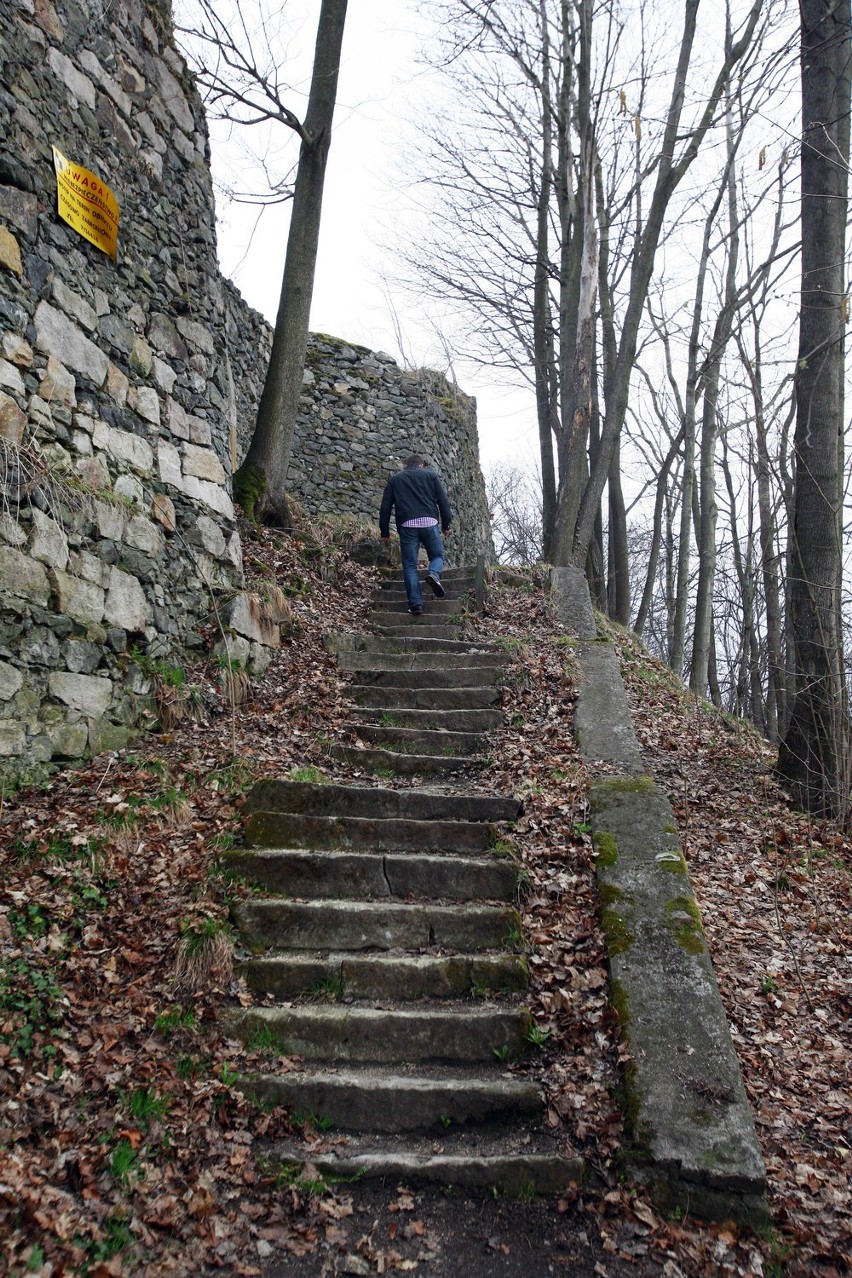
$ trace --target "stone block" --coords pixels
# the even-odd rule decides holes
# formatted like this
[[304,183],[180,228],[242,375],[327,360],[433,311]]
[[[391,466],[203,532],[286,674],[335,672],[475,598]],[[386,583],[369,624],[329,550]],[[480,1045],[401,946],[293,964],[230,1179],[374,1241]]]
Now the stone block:
[[161,538],[158,530],[154,524],[143,515],[135,515],[128,520],[123,538],[127,544],[154,558],[159,555],[161,548]]
[[88,377],[98,386],[102,386],[106,380],[109,364],[106,354],[81,332],[77,326],[62,312],[42,301],[37,308],[35,316],[36,334],[36,347],[48,354],[53,354],[66,366]]
[[94,84],[91,79],[79,70],[69,57],[56,48],[51,48],[48,53],[47,60],[48,64],[57,77],[61,80],[74,98],[94,111],[96,103],[96,92]]
[[110,582],[104,609],[104,619],[107,625],[125,630],[131,633],[143,633],[151,620],[151,610],[141,586],[136,578],[113,566],[110,571]]
[[25,544],[27,535],[18,522],[11,515],[6,512],[0,512],[0,540],[14,546],[21,546]]
[[107,466],[101,457],[83,457],[76,463],[76,469],[82,483],[94,492],[110,489],[110,476]]
[[100,676],[77,674],[69,672],[52,672],[48,679],[48,691],[51,696],[90,718],[100,719],[106,712],[112,699],[113,685],[111,680]]
[[200,502],[229,520],[234,520],[234,508],[230,497],[223,487],[191,476],[187,476],[183,481],[183,492],[191,500]]
[[151,446],[139,436],[132,433],[114,428],[99,420],[95,425],[93,440],[95,448],[106,450],[114,458],[118,461],[126,463],[143,474],[150,474],[153,467],[154,454]]
[[152,358],[152,368],[154,379],[158,387],[165,392],[166,395],[171,395],[177,378],[176,372],[168,363],[156,356]]
[[22,262],[19,244],[16,238],[7,228],[0,226],[0,268],[20,276],[23,272]]
[[89,641],[76,639],[68,639],[62,646],[62,654],[67,670],[73,673],[92,674],[100,664],[102,656],[102,650],[100,646]]
[[95,501],[95,523],[100,536],[120,543],[123,538],[125,522],[125,512],[121,507],[108,502]]
[[203,448],[189,443],[185,443],[182,450],[183,454],[183,470],[184,476],[191,476],[217,484],[225,484],[227,477],[224,468],[215,453],[210,449]]
[[262,600],[256,594],[240,594],[222,611],[223,623],[232,630],[252,641],[271,647],[277,647],[281,644],[279,626],[268,617]]
[[184,487],[181,469],[180,454],[175,446],[161,439],[158,444],[158,462],[159,476],[161,481],[181,491]]
[[0,216],[34,241],[38,230],[38,204],[37,197],[29,192],[14,186],[0,185]]
[[65,568],[68,562],[68,541],[64,531],[56,521],[35,507],[32,512],[33,522],[33,529],[29,539],[28,551],[32,558],[60,570]]
[[170,432],[175,437],[183,441],[188,441],[190,436],[187,414],[183,406],[170,397],[167,401],[167,421]]
[[152,65],[156,77],[159,94],[163,102],[175,121],[185,133],[191,134],[194,129],[194,118],[178,81],[161,60],[155,60]]
[[168,532],[173,533],[176,528],[176,514],[173,502],[164,494],[156,494],[152,500],[151,511],[151,517]]
[[47,729],[46,735],[51,745],[51,757],[63,759],[79,759],[85,754],[89,737],[89,731],[86,723],[82,721],[72,723],[68,722],[61,722]]
[[50,586],[47,574],[42,564],[20,551],[9,546],[0,545],[0,595],[15,599],[22,600],[42,606],[47,606],[50,596]]
[[23,379],[17,367],[13,364],[4,359],[0,359],[0,387],[4,388],[18,395],[25,395],[25,387]]
[[47,34],[58,43],[63,42],[65,35],[65,31],[62,23],[51,0],[34,0],[33,13],[36,20]]
[[136,476],[127,474],[118,477],[114,486],[114,492],[116,496],[121,497],[130,505],[142,505],[144,498],[144,490],[142,484]]
[[143,337],[137,334],[130,353],[129,362],[132,369],[141,376],[146,377],[151,373],[153,365],[153,356],[150,346]]
[[131,728],[125,725],[114,724],[105,719],[91,721],[88,726],[89,746],[92,755],[120,750],[126,747],[133,734]]
[[190,436],[191,443],[201,446],[208,447],[212,444],[212,434],[210,424],[205,420],[191,414],[188,418]]
[[58,277],[54,277],[52,284],[52,294],[54,299],[65,313],[91,332],[97,329],[98,317],[95,308],[79,294],[70,288]]
[[69,407],[76,407],[76,383],[73,375],[52,353],[48,358],[47,367],[40,385],[40,397],[50,404]]
[[104,613],[104,591],[99,585],[63,571],[55,569],[51,571],[50,578],[53,589],[53,606],[58,613],[66,615],[83,624],[88,624],[101,621]]
[[0,701],[9,701],[17,694],[23,684],[23,676],[20,670],[5,661],[0,660]]
[[74,451],[81,456],[88,457],[92,455],[92,443],[90,435],[83,430],[75,429],[72,433],[71,441]]
[[218,524],[207,516],[203,515],[196,520],[195,531],[202,547],[209,554],[215,558],[222,558],[225,553],[226,545],[225,538]]
[[18,334],[6,331],[3,335],[0,348],[4,357],[11,363],[19,367],[29,368],[33,361],[33,352],[29,343]]
[[27,422],[27,416],[12,397],[0,390],[0,438],[16,446],[21,446]]
[[16,719],[0,719],[0,757],[21,756],[24,752],[26,740],[24,726]]
[[145,386],[131,387],[128,398],[129,406],[143,419],[153,424],[160,425],[160,405],[158,393],[153,387]]
[[213,354],[215,348],[213,336],[207,328],[196,321],[182,316],[177,319],[176,324],[177,329],[190,345],[207,354]]
[[154,312],[150,318],[148,328],[148,339],[153,349],[171,358],[186,360],[188,356],[188,351],[185,343],[171,318],[167,315]]
[[106,386],[110,398],[121,408],[126,402],[129,388],[129,381],[126,375],[111,361],[108,366]]

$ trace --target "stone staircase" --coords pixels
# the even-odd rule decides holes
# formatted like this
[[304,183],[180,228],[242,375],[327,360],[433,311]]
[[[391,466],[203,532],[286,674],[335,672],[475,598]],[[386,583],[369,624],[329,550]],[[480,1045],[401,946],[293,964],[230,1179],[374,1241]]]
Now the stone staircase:
[[375,635],[339,635],[330,640],[342,668],[352,672],[353,707],[348,740],[333,751],[344,763],[387,777],[430,777],[430,788],[390,788],[268,780],[255,787],[247,801],[246,846],[228,853],[231,871],[257,883],[263,892],[234,905],[234,919],[250,956],[238,968],[261,1004],[231,1014],[231,1031],[246,1041],[297,1059],[297,1067],[245,1079],[244,1088],[265,1103],[287,1104],[327,1128],[325,1138],[276,1148],[275,1155],[295,1168],[307,1160],[324,1175],[340,1177],[402,1177],[408,1180],[542,1192],[564,1188],[583,1168],[541,1124],[544,1105],[539,1085],[507,1068],[527,1051],[531,1019],[522,999],[528,977],[517,902],[519,865],[501,849],[500,833],[521,811],[516,799],[475,792],[470,777],[481,764],[486,732],[500,723],[501,649],[457,639],[461,609],[475,605],[474,574],[460,570],[445,573],[445,600],[426,599],[423,617],[410,618],[401,581],[385,583],[374,598]]

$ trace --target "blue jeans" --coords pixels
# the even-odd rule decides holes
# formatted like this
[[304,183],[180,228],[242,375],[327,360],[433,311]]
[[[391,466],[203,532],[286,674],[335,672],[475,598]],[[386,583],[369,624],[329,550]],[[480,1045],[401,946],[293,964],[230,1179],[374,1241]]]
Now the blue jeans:
[[422,587],[417,570],[418,553],[421,543],[429,557],[429,571],[439,576],[444,566],[444,557],[443,544],[438,524],[424,528],[410,528],[402,527],[398,529],[402,562],[409,607],[422,607],[423,601]]

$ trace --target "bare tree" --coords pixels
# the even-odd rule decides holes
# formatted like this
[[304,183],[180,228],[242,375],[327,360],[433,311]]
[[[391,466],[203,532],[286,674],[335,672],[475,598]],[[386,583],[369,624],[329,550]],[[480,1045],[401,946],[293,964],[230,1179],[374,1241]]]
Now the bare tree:
[[[199,0],[200,22],[183,29],[200,83],[212,107],[223,117],[245,127],[274,120],[296,133],[300,143],[281,292],[269,364],[248,454],[234,476],[234,494],[249,518],[279,524],[287,523],[286,481],[301,390],[321,217],[323,190],[335,105],[347,0],[321,0],[309,97],[303,121],[284,101],[278,69],[267,48],[258,56],[239,2],[230,20],[223,19],[215,0]],[[261,40],[267,29],[261,23]]]
[[790,625],[795,651],[795,695],[788,729],[779,751],[779,769],[802,805],[814,813],[844,813],[848,799],[848,722],[841,614],[844,417],[844,331],[849,312],[844,270],[850,136],[850,64],[852,49],[850,0],[801,0],[802,156],[802,268],[799,355],[796,374],[795,487],[793,522],[789,532],[791,550]]

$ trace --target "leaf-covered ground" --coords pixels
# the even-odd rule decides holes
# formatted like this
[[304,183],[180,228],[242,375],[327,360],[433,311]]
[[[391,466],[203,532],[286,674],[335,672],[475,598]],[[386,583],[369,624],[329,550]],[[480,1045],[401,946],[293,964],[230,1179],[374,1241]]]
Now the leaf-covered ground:
[[[249,997],[232,979],[227,899],[242,888],[222,880],[217,855],[240,837],[240,806],[253,778],[271,773],[374,779],[328,761],[327,744],[346,731],[346,684],[321,641],[326,629],[361,627],[374,575],[329,542],[264,534],[248,545],[247,566],[261,592],[275,584],[287,594],[291,612],[279,655],[234,710],[212,655],[180,675],[163,668],[146,668],[165,724],[128,750],[4,796],[0,813],[0,1230],[9,1272],[51,1274],[274,1273],[288,1256],[301,1272],[453,1274],[454,1240],[466,1213],[432,1197],[390,1187],[387,1193],[297,1184],[270,1156],[271,1141],[294,1132],[314,1144],[324,1136],[285,1113],[253,1110],[234,1086],[237,1073],[270,1060],[221,1037],[215,1016],[222,1003]],[[850,846],[833,829],[813,827],[789,810],[772,784],[769,754],[747,730],[694,706],[664,670],[618,635],[639,734],[657,775],[672,795],[767,1161],[775,1226],[763,1239],[729,1227],[663,1220],[620,1176],[619,1053],[616,1017],[609,1007],[585,810],[586,781],[572,744],[572,645],[553,623],[540,580],[493,588],[487,615],[469,628],[504,642],[510,664],[504,697],[505,727],[494,739],[491,766],[473,784],[523,795],[526,813],[511,835],[526,867],[525,915],[539,1046],[522,1066],[541,1079],[548,1097],[548,1119],[586,1158],[596,1174],[595,1188],[566,1194],[559,1204],[472,1204],[466,1274],[528,1273],[531,1259],[546,1272],[690,1275],[849,1272]]]

